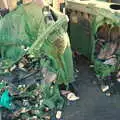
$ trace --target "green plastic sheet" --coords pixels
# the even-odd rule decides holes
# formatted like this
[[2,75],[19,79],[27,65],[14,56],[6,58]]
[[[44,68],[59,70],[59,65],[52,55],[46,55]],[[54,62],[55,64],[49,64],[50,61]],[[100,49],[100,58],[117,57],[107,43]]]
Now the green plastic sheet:
[[[5,17],[0,20],[0,69],[0,73],[4,73],[6,69],[10,68],[11,66],[21,59],[21,57],[27,54],[33,55],[34,57],[38,58],[43,54],[47,55],[49,59],[52,63],[46,67],[51,71],[54,71],[58,76],[57,83],[60,84],[64,83],[67,84],[72,81],[73,77],[73,67],[72,54],[71,50],[68,36],[66,32],[67,32],[67,20],[65,16],[63,15],[56,15],[57,20],[52,23],[46,24],[45,22],[45,18],[42,11],[43,10],[41,7],[34,3],[30,3],[30,4],[20,6],[15,10],[6,15]],[[27,52],[22,48],[30,48]]]

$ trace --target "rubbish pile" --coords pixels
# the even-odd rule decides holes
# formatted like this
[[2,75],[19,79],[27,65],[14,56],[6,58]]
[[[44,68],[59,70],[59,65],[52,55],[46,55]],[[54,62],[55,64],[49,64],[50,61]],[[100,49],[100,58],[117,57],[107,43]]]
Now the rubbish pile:
[[[71,83],[73,79],[73,67],[72,54],[70,46],[69,39],[67,33],[67,20],[65,16],[57,13],[51,9],[47,6],[42,8],[35,3],[31,3],[26,5],[21,5],[15,10],[9,13],[3,17],[0,21],[0,81],[1,79],[0,86],[0,105],[1,119],[5,120],[9,119],[10,120],[43,120],[62,119],[62,112],[67,100],[72,101],[80,99],[73,93],[68,90],[69,83]],[[66,85],[65,89],[60,89],[60,85]]]
[[[7,75],[7,78],[10,80],[6,80],[5,81],[5,76],[1,76],[1,79],[4,78],[4,80],[1,81],[0,86],[0,92],[1,96],[0,101],[1,110],[3,107],[11,111],[12,112],[8,115],[7,115],[2,119],[6,119],[7,116],[9,116],[9,119],[16,120],[20,119],[21,120],[31,120],[35,119],[40,120],[45,119],[47,120],[52,118],[56,118],[60,119],[61,117],[62,112],[65,105],[65,95],[68,94],[68,96],[66,96],[66,100],[70,100],[70,101],[79,99],[80,98],[75,97],[75,95],[69,91],[60,91],[59,87],[56,83],[55,85],[56,79],[56,74],[52,73],[53,72],[48,72],[45,70],[41,70],[38,64],[40,62],[36,61],[28,61],[24,58],[24,63],[26,60],[28,64],[23,64],[20,61],[21,66],[17,66],[12,69],[12,71],[10,75]],[[44,73],[42,72],[47,72],[44,79],[41,73]]]
[[[4,108],[9,109],[7,110],[11,111],[9,115],[4,116],[6,118],[2,118],[5,119],[9,116],[9,120],[19,120],[17,119],[24,120],[34,120],[32,119],[41,120],[43,119],[48,120],[54,118],[60,119],[62,116],[62,112],[65,105],[65,101],[70,100],[68,101],[73,101],[79,99],[79,98],[75,96],[75,94],[69,91],[63,90],[60,91],[59,87],[56,83],[55,85],[56,74],[48,72],[45,78],[43,77],[41,73],[46,71],[38,69],[37,67],[37,70],[35,66],[40,67],[36,65],[38,65],[38,61],[34,61],[34,62],[35,67],[31,66],[30,66],[30,60],[27,65],[24,66],[29,66],[26,70],[26,67],[15,67],[13,71],[12,70],[11,75],[7,75],[7,77],[9,80],[2,80],[0,84],[0,96],[1,94],[0,103],[1,109]],[[3,78],[5,79],[5,76],[1,76],[1,80]],[[33,63],[31,64],[32,66],[33,64]]]

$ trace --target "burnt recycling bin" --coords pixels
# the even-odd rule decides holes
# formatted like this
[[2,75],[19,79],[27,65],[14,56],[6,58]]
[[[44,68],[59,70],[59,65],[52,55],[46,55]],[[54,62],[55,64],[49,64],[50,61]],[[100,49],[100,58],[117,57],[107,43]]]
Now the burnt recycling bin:
[[92,61],[94,65],[94,69],[98,78],[107,81],[105,80],[112,79],[112,80],[116,79],[120,82],[120,4],[112,3],[90,0],[81,1],[73,0],[67,0],[66,3],[66,11],[68,15],[70,20],[69,25],[69,30],[71,41],[71,43],[73,50],[77,50],[80,54],[82,54],[87,57]]
[[107,22],[109,24],[115,24],[119,26],[120,24],[119,18],[120,16],[120,5],[118,4],[102,2],[98,1],[90,0],[81,1],[67,0],[66,3],[66,11],[70,19],[69,30],[71,41],[71,43],[73,50],[77,50],[84,55],[91,59],[92,53],[93,48],[94,50],[94,45],[97,29],[103,24]]

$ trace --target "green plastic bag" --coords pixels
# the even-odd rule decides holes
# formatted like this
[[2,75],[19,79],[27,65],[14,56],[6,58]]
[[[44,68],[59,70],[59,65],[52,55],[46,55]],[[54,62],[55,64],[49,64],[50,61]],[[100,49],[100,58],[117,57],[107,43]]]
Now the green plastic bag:
[[6,90],[5,91],[0,98],[0,104],[1,106],[6,108],[11,109],[12,103],[11,102],[11,98],[9,94],[9,92],[10,91]]

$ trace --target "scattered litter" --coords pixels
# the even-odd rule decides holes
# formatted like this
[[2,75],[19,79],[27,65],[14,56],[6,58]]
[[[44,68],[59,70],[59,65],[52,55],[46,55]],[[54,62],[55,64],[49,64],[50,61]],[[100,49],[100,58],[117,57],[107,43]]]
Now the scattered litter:
[[94,65],[91,65],[88,67],[93,68],[94,68]]
[[74,70],[78,73],[80,71],[77,69]]
[[57,119],[60,119],[62,116],[62,111],[57,111],[56,116]]
[[24,66],[24,64],[20,62],[18,66],[20,67],[18,68],[23,68]]
[[117,63],[117,59],[115,58],[111,58],[107,60],[102,64],[114,65],[118,64]]
[[79,96],[78,98],[74,93],[70,92],[72,93],[68,93],[67,98],[69,101],[74,101],[79,100]]
[[12,65],[14,66],[10,68],[10,72],[12,72],[16,67],[16,65]]
[[107,84],[106,86],[102,85],[101,88],[102,92],[107,92],[105,91],[109,90],[109,86]]
[[111,96],[111,93],[110,94],[109,92],[104,94],[109,97]]

